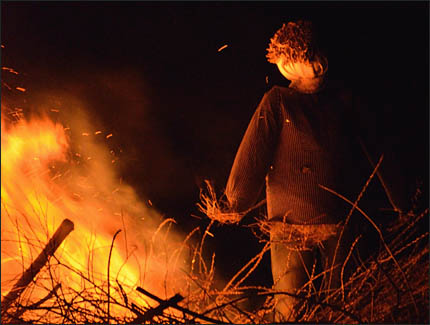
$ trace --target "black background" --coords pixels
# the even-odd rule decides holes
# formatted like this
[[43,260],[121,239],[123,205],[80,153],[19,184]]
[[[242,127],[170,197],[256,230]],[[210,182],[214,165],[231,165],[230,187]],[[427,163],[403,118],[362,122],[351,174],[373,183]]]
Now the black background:
[[[208,222],[191,217],[198,214],[195,206],[204,179],[213,180],[218,191],[223,190],[236,151],[248,122],[264,92],[275,84],[285,84],[275,66],[267,62],[265,56],[270,37],[287,21],[301,18],[313,20],[329,58],[329,77],[343,82],[371,104],[362,114],[369,117],[369,134],[398,153],[404,176],[410,187],[414,187],[418,178],[428,184],[428,141],[429,13],[428,2],[14,2],[2,1],[2,65],[12,67],[21,73],[19,82],[28,89],[26,97],[52,93],[68,94],[82,101],[97,125],[114,134],[109,143],[120,154],[120,173],[122,178],[133,185],[142,197],[150,199],[161,212],[178,220],[179,227],[185,231]],[[218,251],[231,253],[217,256],[224,266],[227,277],[258,250],[259,245],[248,229],[226,226],[214,229],[215,238],[210,239]],[[264,281],[269,281],[270,274],[263,271]],[[219,52],[219,48],[226,44],[227,48]]]

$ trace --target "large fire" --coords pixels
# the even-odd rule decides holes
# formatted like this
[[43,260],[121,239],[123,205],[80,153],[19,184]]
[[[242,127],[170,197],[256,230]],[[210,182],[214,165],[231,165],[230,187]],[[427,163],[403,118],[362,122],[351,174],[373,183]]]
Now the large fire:
[[[114,169],[112,155],[101,143],[112,135],[96,130],[91,130],[91,125],[83,120],[69,128],[47,116],[5,121],[5,110],[2,104],[1,163],[1,291],[3,299],[24,272],[38,256],[64,219],[70,219],[74,224],[74,230],[70,233],[44,268],[18,298],[19,304],[29,306],[36,303],[48,295],[60,283],[62,298],[80,300],[96,314],[109,308],[111,314],[132,317],[129,310],[116,304],[109,305],[105,298],[107,292],[111,300],[127,304],[127,299],[131,300],[138,306],[146,307],[149,302],[135,291],[136,286],[140,286],[164,299],[169,296],[185,289],[183,276],[186,265],[183,246],[170,228],[171,222],[163,219],[157,211],[139,199],[131,187],[119,181]],[[60,316],[56,319],[55,309],[44,321],[55,322],[65,321]],[[31,312],[42,317],[47,312],[42,309]],[[85,293],[90,287],[94,289],[89,296]],[[114,234],[121,231],[114,241]]]

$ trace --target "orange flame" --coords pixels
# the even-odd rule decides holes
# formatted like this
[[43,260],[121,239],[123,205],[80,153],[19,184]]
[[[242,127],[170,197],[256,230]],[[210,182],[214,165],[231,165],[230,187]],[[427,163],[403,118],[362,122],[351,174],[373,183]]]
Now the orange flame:
[[[76,154],[82,157],[86,152],[73,152],[70,138],[70,130],[59,123],[55,123],[48,118],[38,118],[27,121],[23,119],[11,125],[6,125],[2,117],[1,126],[1,293],[4,297],[22,273],[42,250],[63,219],[68,218],[75,223],[75,229],[66,239],[50,261],[49,272],[41,272],[34,281],[35,285],[21,296],[28,304],[40,300],[57,282],[77,293],[90,282],[101,288],[105,288],[108,280],[107,275],[110,269],[110,283],[114,284],[118,281],[137,305],[146,306],[145,300],[134,294],[134,288],[139,285],[156,294],[164,297],[185,289],[179,273],[179,268],[184,267],[186,262],[178,247],[178,237],[168,231],[169,221],[162,222],[161,216],[152,208],[141,202],[131,187],[119,182],[110,162],[111,157],[106,149],[94,143],[88,136],[77,145],[91,151],[91,159],[78,159]],[[114,233],[119,229],[123,230],[114,245],[109,266],[108,259]],[[111,290],[112,299],[122,300],[119,290]],[[127,313],[127,310],[111,309],[111,313]],[[98,299],[95,291],[93,298]]]

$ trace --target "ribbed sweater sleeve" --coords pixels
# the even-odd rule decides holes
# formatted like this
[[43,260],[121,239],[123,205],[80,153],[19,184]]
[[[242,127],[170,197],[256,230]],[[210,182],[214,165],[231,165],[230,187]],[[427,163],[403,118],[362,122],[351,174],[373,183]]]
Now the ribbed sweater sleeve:
[[272,88],[271,90],[265,93],[250,122],[242,140],[235,158],[227,184],[225,193],[230,204],[235,210],[239,212],[247,210],[255,204],[264,186],[265,178],[273,158],[276,149],[279,132],[279,106],[280,96],[279,92],[276,88]]

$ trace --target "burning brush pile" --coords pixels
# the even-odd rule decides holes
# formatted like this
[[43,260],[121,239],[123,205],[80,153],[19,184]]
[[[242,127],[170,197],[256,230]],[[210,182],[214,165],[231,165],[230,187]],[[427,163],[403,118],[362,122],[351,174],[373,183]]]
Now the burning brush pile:
[[[219,281],[215,271],[215,254],[205,252],[205,241],[216,221],[222,223],[224,218],[218,217],[222,204],[210,186],[208,195],[202,194],[200,208],[212,221],[206,229],[197,228],[185,236],[174,230],[175,220],[163,218],[151,205],[138,198],[133,188],[120,181],[114,167],[117,160],[115,153],[107,148],[106,143],[113,135],[93,128],[84,114],[75,114],[64,121],[56,115],[73,103],[58,103],[47,110],[50,114],[34,114],[26,117],[23,109],[3,95],[1,110],[1,323],[10,323],[273,323],[274,296],[281,294],[268,287],[248,286],[246,280],[270,249],[270,242],[260,221],[255,232],[262,245],[262,250],[227,281]],[[366,215],[367,220],[379,238],[380,246],[365,258],[356,253],[356,244],[365,239],[358,236],[351,249],[350,259],[354,261],[356,267],[341,289],[327,297],[307,290],[300,297],[303,311],[296,322],[376,323],[429,323],[429,283],[428,209],[399,216],[382,232]],[[25,89],[2,83],[3,94],[25,93]]]
[[[1,323],[137,323],[150,322],[161,323],[192,322],[197,319],[211,321],[210,317],[198,314],[190,310],[201,303],[200,293],[212,282],[200,274],[205,265],[201,261],[197,229],[186,237],[174,229],[175,220],[161,216],[150,202],[139,199],[133,188],[121,181],[116,172],[117,154],[106,145],[114,135],[94,128],[83,111],[73,108],[83,104],[72,100],[49,99],[37,113],[30,114],[26,102],[16,98],[30,98],[25,88],[7,83],[2,79],[1,129]],[[18,75],[13,69],[3,67],[3,72]]]

